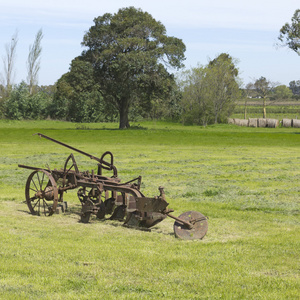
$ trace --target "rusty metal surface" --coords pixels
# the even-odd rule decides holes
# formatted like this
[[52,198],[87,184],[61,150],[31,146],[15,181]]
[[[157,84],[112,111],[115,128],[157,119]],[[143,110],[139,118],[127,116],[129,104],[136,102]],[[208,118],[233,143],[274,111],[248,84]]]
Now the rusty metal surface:
[[[61,170],[53,169],[55,170],[46,169],[19,164],[19,167],[34,171],[29,176],[25,188],[25,192],[26,202],[31,213],[35,215],[40,215],[51,216],[58,208],[64,207],[63,194],[69,190],[78,189],[77,195],[81,205],[80,219],[82,223],[88,223],[93,214],[99,219],[110,219],[124,221],[124,225],[131,227],[142,228],[149,228],[154,226],[166,218],[170,217],[176,220],[174,226],[175,235],[180,238],[185,239],[202,239],[206,233],[207,229],[207,220],[201,213],[192,211],[185,213],[178,217],[169,214],[174,211],[167,208],[169,204],[166,200],[164,189],[161,185],[158,189],[160,195],[153,197],[146,197],[140,190],[142,179],[141,175],[123,184],[118,176],[118,172],[114,162],[114,158],[112,153],[108,151],[104,152],[100,158],[94,156],[42,134],[38,133],[37,135],[84,155],[97,162],[97,173],[93,170],[80,172],[73,154],[72,153],[68,156]],[[111,176],[103,176],[103,170],[112,172]]]
[[[208,229],[208,225],[207,218],[199,212],[195,211],[189,211],[180,215],[174,224],[174,230],[176,237],[183,239],[189,240],[196,239],[202,239],[206,234]],[[190,229],[187,225],[180,222],[180,219],[190,223],[192,226]]]

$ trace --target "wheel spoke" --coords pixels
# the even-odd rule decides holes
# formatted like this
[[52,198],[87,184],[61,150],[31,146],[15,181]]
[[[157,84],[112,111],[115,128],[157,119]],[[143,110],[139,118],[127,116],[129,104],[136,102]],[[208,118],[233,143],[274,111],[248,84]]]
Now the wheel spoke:
[[36,206],[40,201],[40,200],[39,198],[37,202],[36,202],[32,208],[34,209]]
[[[33,178],[32,177],[31,181],[34,185],[36,189],[35,192],[37,192],[39,190]],[[33,190],[32,187],[31,189]],[[31,185],[30,184],[30,186],[31,186]]]
[[54,178],[50,173],[45,170],[37,170],[32,172],[28,178],[25,191],[27,204],[31,213],[35,215],[40,215],[42,214],[48,216],[52,215],[56,208],[58,200],[58,192],[56,182]]
[[38,197],[34,196],[28,199],[31,201],[31,202],[37,199],[37,198]]
[[43,173],[41,181],[41,188],[39,189],[43,190],[43,185],[45,173]]
[[38,190],[36,190],[30,187],[30,190],[36,193]]
[[43,200],[43,205],[44,211],[44,215],[46,215],[46,211],[45,206],[46,208],[45,204],[46,204],[45,200]]
[[39,174],[39,172],[36,173],[37,177],[39,186],[39,190],[43,189],[41,187],[41,182]]
[[43,199],[44,205],[45,206],[48,208],[50,207],[46,201],[44,200]]

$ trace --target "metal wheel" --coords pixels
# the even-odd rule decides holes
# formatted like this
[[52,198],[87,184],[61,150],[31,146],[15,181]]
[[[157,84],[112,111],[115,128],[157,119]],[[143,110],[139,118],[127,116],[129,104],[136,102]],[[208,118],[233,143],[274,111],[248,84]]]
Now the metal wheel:
[[208,229],[208,225],[207,218],[199,212],[195,211],[189,211],[180,215],[178,218],[191,223],[194,226],[190,229],[185,225],[181,224],[179,221],[175,221],[174,226],[174,232],[176,236],[176,237],[187,240],[200,239],[202,239],[205,235],[206,234]]
[[57,205],[58,201],[58,191],[56,183],[52,175],[48,172],[44,170],[39,170],[32,172],[29,176],[27,180],[25,191],[26,201],[30,211],[34,215],[40,215],[51,216],[56,210]]

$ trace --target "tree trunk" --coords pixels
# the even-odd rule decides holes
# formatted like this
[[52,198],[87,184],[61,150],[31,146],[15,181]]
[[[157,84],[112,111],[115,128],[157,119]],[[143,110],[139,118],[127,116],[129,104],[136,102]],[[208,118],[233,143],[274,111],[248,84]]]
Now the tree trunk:
[[119,129],[125,129],[130,127],[129,121],[128,118],[129,106],[129,102],[128,100],[123,98],[122,100],[121,98],[119,109],[120,118]]
[[266,118],[266,100],[264,96],[263,103],[263,118]]
[[214,123],[217,124],[218,122],[218,113],[215,113],[215,118]]
[[248,118],[247,117],[247,100],[245,100],[244,113],[244,119]]

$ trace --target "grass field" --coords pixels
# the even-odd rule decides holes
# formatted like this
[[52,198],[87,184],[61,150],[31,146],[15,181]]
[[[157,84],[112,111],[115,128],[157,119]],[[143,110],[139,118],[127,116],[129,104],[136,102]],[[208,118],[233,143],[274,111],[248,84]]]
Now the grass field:
[[[300,203],[300,128],[253,128],[224,125],[200,127],[158,122],[143,122],[135,125],[129,130],[117,130],[118,124],[79,124],[49,121],[16,122],[10,121],[0,121],[0,242],[0,299],[268,299],[299,299],[300,281],[299,271],[300,227],[299,221]],[[149,232],[125,228],[118,221],[100,221],[93,217],[89,224],[79,223],[80,204],[75,192],[68,192],[66,196],[70,209],[68,213],[49,217],[37,217],[29,214],[27,206],[23,202],[25,184],[30,171],[18,168],[18,163],[41,167],[60,168],[71,151],[32,134],[40,132],[97,156],[101,156],[104,151],[113,151],[121,180],[125,181],[143,175],[142,191],[149,197],[158,195],[158,186],[164,185],[169,206],[174,209],[177,216],[188,210],[197,210],[209,217],[209,228],[204,240],[184,241],[174,237],[172,219],[167,219],[157,225]],[[95,166],[93,161],[74,152],[80,170],[89,170]]]

